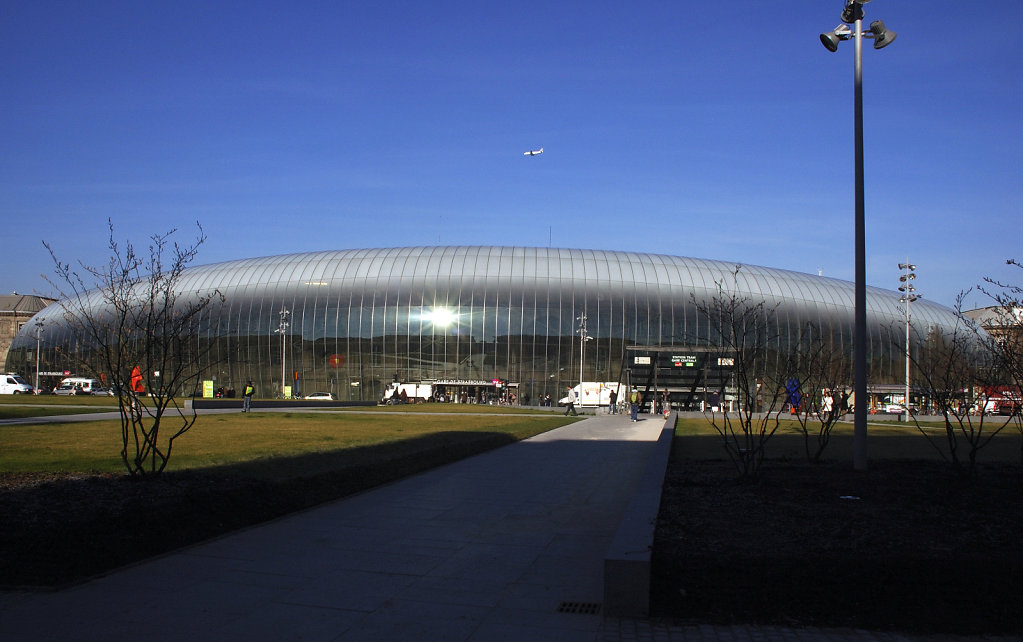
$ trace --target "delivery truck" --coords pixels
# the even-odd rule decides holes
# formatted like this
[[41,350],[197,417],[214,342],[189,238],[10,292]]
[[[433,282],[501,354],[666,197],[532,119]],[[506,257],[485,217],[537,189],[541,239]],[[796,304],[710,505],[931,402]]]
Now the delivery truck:
[[576,407],[607,407],[610,402],[610,393],[615,390],[617,394],[617,401],[621,401],[627,390],[626,385],[616,382],[583,382],[571,389],[571,393],[560,399],[557,404],[562,407],[574,400]]
[[415,383],[400,383],[396,382],[390,384],[385,390],[381,400],[380,404],[413,403],[425,402],[430,399],[433,393],[433,387],[431,384]]

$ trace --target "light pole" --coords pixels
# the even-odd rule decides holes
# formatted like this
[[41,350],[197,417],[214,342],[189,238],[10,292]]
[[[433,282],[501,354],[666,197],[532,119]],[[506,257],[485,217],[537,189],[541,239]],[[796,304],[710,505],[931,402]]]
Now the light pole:
[[905,305],[906,333],[905,358],[905,392],[906,422],[909,422],[910,402],[910,303],[922,297],[914,293],[915,288],[912,282],[916,277],[915,272],[916,266],[909,263],[907,258],[907,262],[898,264],[899,269],[905,270],[905,274],[900,275],[900,282],[899,291],[904,293],[900,299]]
[[854,40],[854,127],[855,149],[855,295],[854,360],[854,469],[865,471],[868,465],[866,444],[867,424],[866,343],[866,302],[864,192],[862,105],[862,39],[866,37],[874,39],[874,49],[881,49],[893,41],[897,34],[886,29],[882,21],[878,20],[871,23],[869,33],[862,32],[863,5],[870,0],[847,0],[841,15],[842,23],[830,32],[820,34],[821,43],[831,52],[837,51],[839,41]]
[[279,312],[280,320],[277,330],[275,332],[281,334],[282,366],[282,385],[281,392],[282,398],[284,398],[286,381],[286,346],[285,335],[288,325],[287,317],[290,313],[287,308],[283,306]]
[[577,319],[580,324],[578,331],[580,335],[580,373],[579,377],[580,381],[579,386],[579,393],[578,400],[581,404],[583,391],[583,376],[584,352],[585,342],[593,337],[587,336],[586,322],[587,318],[586,314],[581,314]]
[[36,332],[35,372],[34,394],[39,395],[39,377],[40,355],[41,334],[41,330],[44,325],[44,317],[35,322]]

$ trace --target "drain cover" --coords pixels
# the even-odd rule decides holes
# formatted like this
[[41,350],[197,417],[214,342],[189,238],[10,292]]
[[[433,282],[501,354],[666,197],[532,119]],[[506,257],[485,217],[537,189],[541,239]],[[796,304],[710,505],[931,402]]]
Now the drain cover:
[[575,602],[565,601],[560,604],[557,610],[558,613],[564,613],[590,615],[596,615],[600,613],[601,607],[601,603],[585,602]]

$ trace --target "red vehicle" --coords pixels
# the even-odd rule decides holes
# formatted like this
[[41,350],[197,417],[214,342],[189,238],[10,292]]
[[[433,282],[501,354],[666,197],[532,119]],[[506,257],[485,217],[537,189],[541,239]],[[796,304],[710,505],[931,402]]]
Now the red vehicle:
[[1018,415],[1023,407],[1023,396],[1018,387],[1012,386],[998,386],[986,391],[988,398],[988,408],[991,413],[1007,416]]

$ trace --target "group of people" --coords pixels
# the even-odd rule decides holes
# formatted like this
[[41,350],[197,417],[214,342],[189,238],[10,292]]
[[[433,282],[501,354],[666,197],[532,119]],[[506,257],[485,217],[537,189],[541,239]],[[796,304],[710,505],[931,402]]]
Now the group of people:
[[[643,401],[643,394],[638,389],[634,387],[629,394],[628,399],[629,400],[631,421],[635,422],[638,421],[638,413]],[[568,400],[566,407],[565,416],[575,416],[578,414],[575,408],[575,404],[577,401],[578,390],[566,386]],[[613,415],[618,414],[618,390],[612,389],[609,394],[609,414]],[[549,403],[550,396],[546,395]],[[665,390],[665,396],[667,396],[667,390]]]

